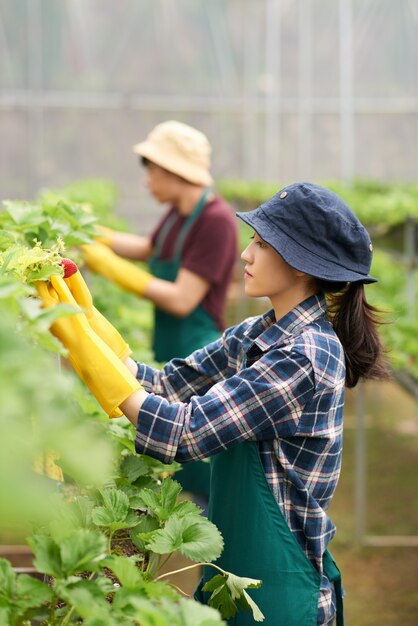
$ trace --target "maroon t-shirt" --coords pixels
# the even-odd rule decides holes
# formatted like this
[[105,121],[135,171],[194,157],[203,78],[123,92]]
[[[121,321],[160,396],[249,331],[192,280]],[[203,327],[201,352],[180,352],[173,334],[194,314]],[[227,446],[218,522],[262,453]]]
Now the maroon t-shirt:
[[[221,331],[225,328],[224,313],[228,286],[232,278],[238,250],[237,225],[235,216],[232,207],[222,198],[216,195],[207,202],[200,215],[192,225],[183,243],[180,266],[200,276],[210,283],[210,288],[201,304],[209,315],[214,319]],[[169,260],[173,257],[175,244],[187,216],[181,216],[174,207],[171,207],[161,220],[151,235],[152,244],[155,245],[157,237],[166,221],[173,213],[178,215],[166,237],[160,253],[161,260]]]

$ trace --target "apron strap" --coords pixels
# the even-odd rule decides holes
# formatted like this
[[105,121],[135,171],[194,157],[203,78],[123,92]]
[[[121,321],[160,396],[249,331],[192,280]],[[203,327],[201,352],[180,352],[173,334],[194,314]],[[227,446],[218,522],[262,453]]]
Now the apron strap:
[[324,572],[328,578],[334,585],[336,597],[336,626],[344,626],[343,602],[343,598],[341,574],[330,552],[326,550],[323,556],[323,566]]
[[172,213],[163,226],[155,242],[154,248],[152,256],[159,259],[163,244],[177,217],[176,213]]
[[[203,192],[197,204],[190,215],[186,219],[176,241],[173,257],[173,261],[179,261],[184,241],[192,225],[199,216],[204,208],[209,191],[207,187]],[[176,213],[172,213],[163,226],[156,240],[152,256],[159,259],[163,245],[172,227],[178,216]]]
[[196,206],[193,211],[188,217],[183,226],[176,242],[174,252],[173,259],[179,261],[184,242],[189,231],[193,224],[197,220],[204,208],[209,191],[210,190],[206,188],[203,192]]

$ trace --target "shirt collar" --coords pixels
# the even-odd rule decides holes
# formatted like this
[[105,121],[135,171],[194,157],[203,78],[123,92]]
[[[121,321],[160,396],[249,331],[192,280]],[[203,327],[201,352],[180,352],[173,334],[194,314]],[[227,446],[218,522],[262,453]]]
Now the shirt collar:
[[324,295],[315,295],[310,297],[298,305],[277,322],[275,319],[274,309],[271,309],[256,319],[245,332],[242,344],[244,350],[247,354],[254,344],[263,352],[269,350],[274,344],[281,343],[287,337],[299,334],[302,328],[312,323],[321,317],[325,317],[327,312],[326,301]]

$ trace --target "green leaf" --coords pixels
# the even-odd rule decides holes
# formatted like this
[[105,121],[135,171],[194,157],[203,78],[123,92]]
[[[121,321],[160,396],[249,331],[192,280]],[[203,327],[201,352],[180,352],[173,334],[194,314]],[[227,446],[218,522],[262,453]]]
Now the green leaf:
[[121,520],[116,519],[112,511],[110,511],[104,507],[95,507],[92,512],[92,520],[96,525],[105,528],[109,528],[113,532],[118,530],[136,527],[138,519],[134,512],[130,512]]
[[224,619],[228,619],[235,615],[237,611],[237,605],[231,597],[230,591],[227,586],[227,581],[225,576],[220,575],[216,575],[203,586],[202,591],[213,591],[208,601],[208,604],[219,611]]
[[182,489],[181,485],[176,481],[175,481],[170,478],[167,478],[163,480],[161,487],[161,504],[163,509],[170,515],[174,510],[176,504],[177,498]]
[[146,552],[146,543],[150,540],[153,535],[152,534],[155,530],[159,529],[159,523],[157,519],[153,516],[149,515],[142,515],[139,519],[139,523],[130,531],[130,535],[131,539],[140,552]]
[[257,605],[251,597],[245,590],[248,588],[259,588],[263,581],[244,577],[239,577],[231,573],[228,573],[227,582],[227,586],[230,591],[231,596],[234,600],[237,599],[241,608],[245,610],[252,610],[254,621],[264,621],[264,616]]
[[16,582],[16,575],[12,568],[10,562],[5,559],[0,559],[0,597],[5,596],[11,596],[13,591],[14,586]]
[[39,206],[37,205],[16,201],[5,201],[3,206],[16,225],[38,225],[46,222],[45,217],[42,213]]
[[28,609],[42,606],[51,600],[53,596],[53,591],[48,585],[30,575],[20,574],[17,578],[16,590],[17,594],[16,603],[22,614]]
[[146,510],[148,509],[154,513],[160,521],[166,521],[174,511],[176,507],[177,498],[181,490],[181,486],[178,482],[174,481],[170,478],[165,478],[162,482],[159,490],[146,489],[142,489],[136,500],[136,506],[141,510]]
[[110,614],[99,616],[98,617],[96,613],[94,616],[90,616],[86,618],[83,622],[84,626],[120,626],[120,621],[117,617],[117,622]]
[[198,516],[190,516],[186,518],[181,518],[184,527],[183,536],[183,543],[180,548],[180,552],[189,559],[196,561],[212,561],[218,558],[222,552],[224,546],[222,535],[214,524],[205,518]]
[[224,618],[228,619],[236,613],[237,609],[237,602],[243,610],[252,610],[254,622],[264,621],[264,616],[255,602],[244,589],[250,588],[260,588],[262,581],[254,579],[237,576],[228,572],[224,575],[218,574],[205,583],[202,590],[208,592],[212,591],[208,604],[219,610]]
[[124,477],[132,484],[138,477],[145,475],[149,473],[149,468],[142,457],[138,455],[129,455],[122,460],[121,467],[121,472]]
[[142,510],[146,510],[148,509],[158,516],[160,516],[157,514],[161,511],[160,500],[156,492],[148,488],[144,488],[138,496],[137,503],[139,505],[138,508]]
[[124,519],[130,510],[129,505],[129,498],[123,491],[115,489],[106,489],[101,492],[105,508],[109,510],[114,516],[115,520],[120,521]]
[[201,515],[202,509],[193,502],[189,500],[184,500],[186,501],[181,502],[176,505],[174,509],[174,513],[179,517],[184,517],[190,515]]
[[3,607],[2,607],[0,603],[0,623],[4,626],[12,626],[11,623],[11,619],[12,617],[11,612],[9,608]]
[[[114,439],[120,443],[122,447],[133,453],[135,452],[134,438],[133,434],[131,430],[123,427],[114,420],[109,420],[106,424],[107,429]],[[118,422],[121,420],[117,420]]]
[[139,623],[142,626],[178,626],[171,619],[167,619],[166,612],[162,607],[160,603],[154,603],[143,597],[133,593],[126,593],[125,589],[121,588],[115,595],[113,605],[124,617],[128,616],[133,620],[126,623],[133,624]]
[[62,563],[62,568],[66,576],[88,570],[97,572],[99,563],[106,557],[107,542],[105,537],[101,533],[94,531],[81,529],[74,532],[60,543],[60,548]]
[[253,616],[254,621],[258,622],[262,622],[265,618],[258,606],[245,590],[243,590],[243,597],[244,597],[249,609],[252,610]]
[[219,557],[223,548],[223,540],[221,534],[214,524],[205,518],[198,516],[193,516],[179,518],[176,514],[168,519],[163,529],[154,532],[152,538],[146,545],[147,548],[159,554],[167,554],[178,550],[185,556],[195,561],[212,561]]
[[133,528],[138,523],[138,519],[135,513],[131,510],[128,496],[121,489],[107,489],[101,492],[104,504],[102,507],[95,507],[92,512],[92,519],[95,524],[102,527],[106,527],[113,531],[119,530],[125,528]]
[[192,600],[181,598],[179,605],[179,611],[182,621],[182,625],[187,626],[217,626],[222,623],[221,617],[217,611],[210,607],[201,604]]
[[158,530],[152,533],[152,537],[146,544],[147,549],[159,554],[169,554],[178,550],[179,550],[183,542],[183,527],[181,519],[174,516],[168,520],[163,529]]
[[118,579],[121,585],[129,589],[136,589],[144,587],[144,578],[141,572],[135,564],[134,560],[127,557],[114,555],[106,560],[103,565],[111,570]]
[[79,529],[73,532],[64,539],[58,543],[50,537],[40,534],[32,536],[28,541],[35,555],[34,564],[39,571],[50,575],[56,578],[61,578],[87,570],[97,571],[98,563],[106,557],[106,539],[102,534],[95,531]]
[[61,577],[63,572],[61,564],[61,556],[59,547],[53,539],[43,534],[35,534],[27,540],[35,555],[34,564],[38,571],[57,578]]
[[228,573],[227,584],[230,590],[232,598],[235,599],[241,596],[244,589],[249,588],[258,588],[262,585],[262,580],[258,580],[244,577],[240,577],[231,573]]
[[76,609],[77,613],[83,618],[102,616],[106,616],[109,611],[109,607],[104,590],[96,580],[89,580],[79,579],[77,582],[64,585],[61,591],[61,595],[64,600]]
[[91,514],[94,504],[87,496],[79,496],[71,502],[62,501],[59,505],[56,512],[56,517],[51,523],[50,527],[52,536],[58,544],[64,538],[71,534],[75,529],[90,529],[92,523]]

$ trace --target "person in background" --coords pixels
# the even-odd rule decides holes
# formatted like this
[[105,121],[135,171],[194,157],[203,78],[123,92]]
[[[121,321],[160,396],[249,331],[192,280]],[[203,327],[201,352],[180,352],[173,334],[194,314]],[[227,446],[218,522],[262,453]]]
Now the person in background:
[[[136,427],[136,450],[166,462],[184,463],[210,457],[212,468],[209,516],[224,536],[225,549],[216,563],[224,570],[264,581],[261,588],[248,591],[265,616],[264,626],[332,625],[337,614],[337,626],[343,625],[341,579],[327,547],[336,530],[327,512],[338,481],[341,465],[344,399],[344,387],[353,387],[362,379],[389,377],[377,329],[378,313],[366,300],[364,285],[377,281],[370,274],[372,246],[368,233],[351,210],[334,192],[310,183],[297,183],[287,186],[255,210],[236,215],[254,229],[254,236],[242,254],[246,294],[251,297],[269,297],[272,309],[227,329],[221,338],[184,358],[169,361],[161,371],[128,358],[123,363],[116,355],[112,345],[121,341],[117,331],[96,334],[84,314],[55,321],[51,329],[67,349],[76,369],[111,418],[120,409]],[[45,307],[62,303],[81,304],[77,285],[82,281],[79,271],[68,281],[53,275],[51,284],[41,283],[38,288]],[[250,613],[238,613],[234,618],[234,626],[248,626],[254,622]],[[200,584],[195,596],[205,602],[206,596]],[[204,567],[203,582],[214,574]]]
[[[225,328],[225,310],[228,288],[232,278],[238,250],[236,221],[231,208],[224,199],[210,190],[213,180],[210,173],[210,160],[211,148],[205,134],[179,121],[167,121],[157,125],[143,142],[136,144],[133,148],[146,170],[146,185],[154,198],[160,203],[168,205],[168,209],[149,237],[101,229],[101,236],[96,244],[84,246],[84,256],[87,266],[124,288],[154,302],[154,322],[153,349],[156,360],[162,362],[178,357],[183,358],[195,350],[217,339]],[[207,499],[208,495],[210,467],[208,463],[198,463],[179,472],[178,479],[184,489]],[[131,260],[148,261],[150,273],[133,264]]]

